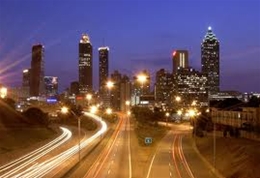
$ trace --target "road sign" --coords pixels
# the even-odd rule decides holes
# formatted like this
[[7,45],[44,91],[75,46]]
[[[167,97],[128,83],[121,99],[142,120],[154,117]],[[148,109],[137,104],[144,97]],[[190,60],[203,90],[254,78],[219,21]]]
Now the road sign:
[[150,137],[145,137],[145,144],[151,144],[152,142],[152,138]]

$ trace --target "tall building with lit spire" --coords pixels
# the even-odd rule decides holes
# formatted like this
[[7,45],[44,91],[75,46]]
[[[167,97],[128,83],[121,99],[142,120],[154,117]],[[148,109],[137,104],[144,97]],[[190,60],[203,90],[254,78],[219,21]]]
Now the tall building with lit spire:
[[201,44],[201,57],[202,73],[206,74],[208,85],[207,83],[208,92],[209,94],[213,94],[219,92],[220,80],[220,67],[219,52],[220,48],[218,39],[217,39],[215,34],[213,32],[211,27],[208,27],[208,30]]
[[83,34],[80,40],[79,47],[79,89],[80,93],[84,94],[85,93],[92,92],[93,90],[93,74],[92,55],[92,46],[90,42],[89,36],[87,34]]

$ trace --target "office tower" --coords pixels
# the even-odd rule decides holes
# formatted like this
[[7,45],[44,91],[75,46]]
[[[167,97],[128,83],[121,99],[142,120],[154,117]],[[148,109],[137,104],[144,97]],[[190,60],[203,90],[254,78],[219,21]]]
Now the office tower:
[[92,46],[90,42],[89,36],[87,34],[83,34],[80,41],[79,46],[79,89],[80,93],[84,94],[85,93],[91,93],[93,90],[93,84],[92,82],[93,78],[93,74],[92,55]]
[[212,31],[211,27],[208,27],[208,30],[203,41],[201,45],[201,58],[202,72],[206,74],[207,75],[208,83],[208,90],[210,95],[215,93],[219,92],[220,78],[220,73],[219,49],[220,51],[219,42],[215,35]]
[[178,69],[183,68],[189,67],[188,52],[187,50],[175,50],[175,52],[174,50],[172,54],[173,66],[173,74],[177,73]]
[[160,69],[160,70],[156,72],[155,90],[155,99],[157,103],[159,103],[169,105],[171,104],[171,99],[172,95],[174,92],[174,78],[172,73],[170,73],[164,69]]
[[115,70],[111,75],[111,79],[113,83],[113,87],[109,90],[111,90],[111,95],[110,99],[111,103],[111,107],[116,111],[120,111],[120,86],[122,78],[122,74],[119,71]]
[[58,93],[58,77],[52,76],[46,76],[44,77],[45,85],[46,96],[56,96]]
[[105,88],[109,73],[109,48],[107,47],[100,47],[99,49],[98,47],[99,55],[99,90],[101,91],[105,89],[103,88]]
[[78,95],[79,93],[79,82],[75,81],[73,82],[71,82],[70,87],[70,94],[73,95]]
[[208,95],[207,90],[207,77],[206,75],[191,68],[181,68],[175,76],[176,88],[177,92],[176,90],[177,95],[181,97],[181,102],[182,106],[187,107],[191,106],[192,102],[196,100],[199,105],[202,106],[206,106],[207,104],[207,99]]
[[30,84],[30,69],[24,69],[23,72],[22,86],[24,87],[28,87],[29,90]]
[[32,46],[32,58],[31,62],[30,79],[30,96],[32,96],[37,97],[45,94],[44,87],[44,46],[40,44],[39,44]]

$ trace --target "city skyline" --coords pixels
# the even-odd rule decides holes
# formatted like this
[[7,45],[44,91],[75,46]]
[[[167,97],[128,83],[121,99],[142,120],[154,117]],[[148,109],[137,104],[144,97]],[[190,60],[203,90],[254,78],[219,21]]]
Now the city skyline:
[[[60,80],[62,90],[69,86],[70,82],[77,80],[78,72],[77,73],[78,54],[77,50],[78,40],[82,33],[86,33],[90,36],[93,49],[93,61],[94,89],[98,90],[98,46],[110,46],[110,75],[115,69],[132,76],[143,70],[149,70],[154,81],[156,71],[162,68],[171,71],[172,61],[172,51],[179,49],[189,50],[190,65],[196,69],[201,70],[200,46],[208,27],[212,27],[221,44],[220,55],[220,90],[256,91],[260,91],[260,58],[260,24],[259,20],[260,12],[259,1],[251,1],[239,1],[235,4],[231,2],[222,2],[213,1],[207,5],[205,0],[195,4],[191,1],[175,2],[166,1],[162,3],[155,1],[149,6],[145,6],[145,1],[132,1],[138,3],[138,8],[127,1],[123,3],[118,1],[89,3],[91,18],[84,19],[86,13],[81,11],[85,3],[81,1],[74,3],[68,1],[56,9],[58,3],[43,3],[41,10],[33,10],[37,3],[31,1],[19,2],[0,1],[0,19],[1,23],[0,36],[0,49],[1,83],[10,85],[21,86],[22,82],[21,71],[29,67],[31,57],[30,50],[33,44],[40,43],[45,46],[45,73],[49,75],[58,76]],[[64,17],[64,22],[58,21],[70,6],[76,8]],[[230,14],[221,14],[218,10],[229,9]],[[99,8],[104,11],[99,14],[94,11]],[[14,29],[20,24],[25,24],[18,29]],[[31,15],[37,12],[37,18]],[[214,6],[215,10],[206,8]],[[48,12],[44,12],[47,8],[51,8]],[[178,12],[186,13],[180,16]],[[243,11],[249,13],[238,13]],[[191,11],[194,5],[195,10]],[[103,15],[110,12],[107,16]],[[173,13],[175,7],[176,13]]]

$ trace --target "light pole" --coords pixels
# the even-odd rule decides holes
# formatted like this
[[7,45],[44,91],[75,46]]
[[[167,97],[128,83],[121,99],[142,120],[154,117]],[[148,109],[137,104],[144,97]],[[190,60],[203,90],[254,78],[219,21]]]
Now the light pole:
[[72,110],[70,110],[66,107],[62,107],[61,110],[62,113],[65,114],[66,114],[70,111],[74,116],[75,117],[77,118],[78,122],[78,151],[79,163],[81,159],[80,154],[80,150],[81,144],[80,146],[81,142],[80,140],[81,136],[81,132],[80,134],[81,130],[80,131],[81,127],[81,121],[80,117],[75,114]]
[[[137,80],[141,83],[141,95],[142,97],[144,93],[144,83],[146,82],[147,78],[147,76],[143,74],[141,74],[137,76]],[[140,98],[141,101],[141,96]]]
[[[213,162],[214,170],[216,170],[216,125],[214,121],[213,123]],[[206,113],[210,113],[208,114],[211,115],[210,109],[210,105],[208,109],[206,109]],[[212,120],[212,115],[211,118]]]
[[170,115],[168,111],[165,115],[166,115],[166,126],[168,126],[168,118]]
[[195,136],[196,139],[196,129],[197,131],[196,124],[196,119],[194,118],[195,114],[195,111],[192,109],[191,108],[188,112],[189,115],[192,119],[194,123],[194,128],[193,132]]
[[7,95],[7,88],[5,87],[1,87],[0,90],[0,96],[1,98],[5,98]]
[[111,81],[108,81],[106,85],[108,89],[108,94],[109,102],[108,106],[111,107],[111,89],[114,85],[115,84]]
[[89,107],[90,104],[90,100],[92,99],[92,95],[91,94],[87,94],[86,97],[86,98],[88,102],[89,103],[87,103]]

